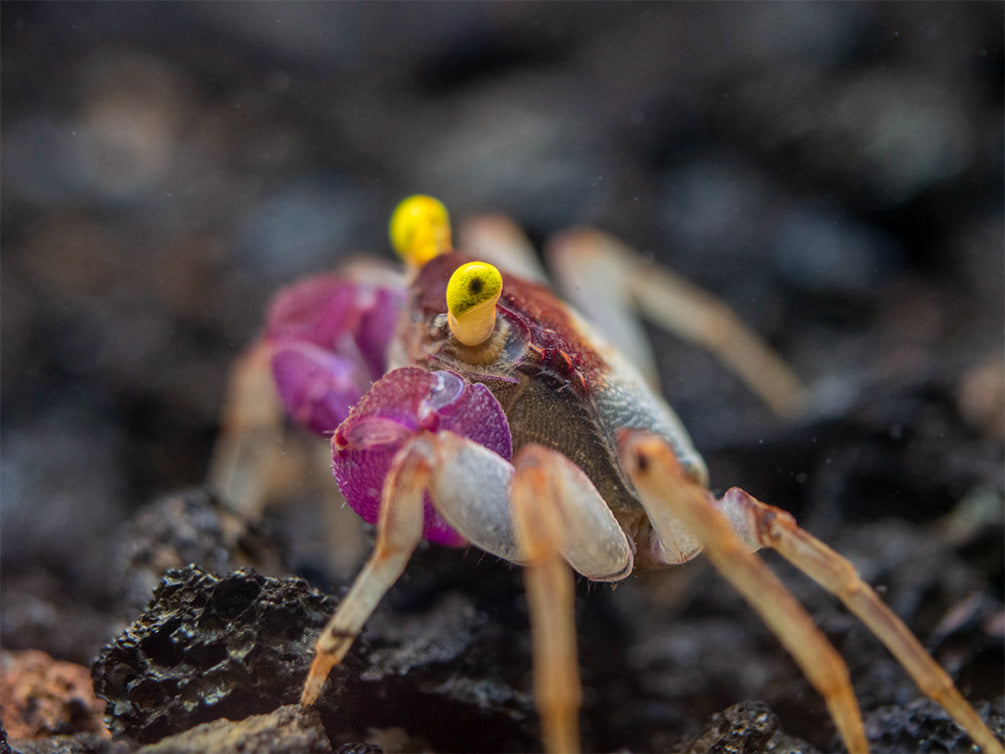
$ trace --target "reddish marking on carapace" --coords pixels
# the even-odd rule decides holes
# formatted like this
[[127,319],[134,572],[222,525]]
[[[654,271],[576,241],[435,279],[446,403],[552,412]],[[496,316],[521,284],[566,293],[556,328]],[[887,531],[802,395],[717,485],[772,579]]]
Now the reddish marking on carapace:
[[[607,369],[606,363],[579,331],[568,312],[567,306],[546,287],[503,272],[503,286],[497,309],[512,325],[525,333],[528,358],[519,368],[525,373],[542,372],[569,384],[575,392],[586,398],[592,380],[600,379]],[[420,270],[412,286],[413,302],[425,321],[447,311],[445,294],[449,278],[458,267],[477,258],[458,252],[452,252],[435,257]]]

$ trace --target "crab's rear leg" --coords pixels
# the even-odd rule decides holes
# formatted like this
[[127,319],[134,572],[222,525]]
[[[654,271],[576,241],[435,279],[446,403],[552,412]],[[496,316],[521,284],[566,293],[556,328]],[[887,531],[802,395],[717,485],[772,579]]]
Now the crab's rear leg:
[[547,284],[547,276],[538,259],[533,245],[516,223],[504,215],[496,214],[481,214],[469,218],[462,222],[459,229],[459,247],[466,250],[481,260],[488,262],[505,271],[538,283]]
[[327,437],[348,414],[351,407],[386,368],[385,354],[393,334],[403,295],[399,274],[383,265],[360,259],[343,265],[337,274],[319,275],[296,282],[278,293],[270,306],[265,332],[235,363],[228,387],[220,434],[210,471],[210,484],[224,499],[255,518],[272,498],[303,480],[304,469],[291,462],[291,447],[285,444],[284,416],[314,432]]
[[209,477],[211,488],[246,514],[257,518],[276,485],[277,476],[282,476],[284,459],[280,452],[283,438],[283,407],[275,388],[271,368],[272,349],[263,341],[259,341],[242,355],[233,367],[221,422],[222,430],[214,451]]
[[630,358],[652,385],[656,386],[657,372],[645,334],[632,314],[635,309],[663,328],[710,351],[773,410],[782,415],[799,413],[805,401],[805,390],[797,377],[760,337],[743,323],[725,302],[667,270],[653,264],[610,235],[589,229],[577,229],[558,236],[549,245],[547,258],[564,293],[596,326]]
[[850,562],[797,525],[793,517],[783,510],[764,504],[739,488],[731,488],[718,504],[746,544],[753,549],[768,547],[777,551],[794,565],[840,599],[850,611],[859,617],[886,646],[913,678],[924,693],[939,703],[985,752],[1003,752],[1002,746],[957,689],[949,676],[924,649],[918,640],[897,616],[859,576]]
[[807,678],[822,696],[849,752],[866,752],[868,748],[860,713],[845,663],[800,604],[763,562],[749,550],[733,530],[727,517],[715,508],[711,494],[684,474],[672,450],[662,438],[647,432],[625,431],[619,440],[622,463],[636,486],[648,516],[656,531],[675,530],[682,523],[703,544],[705,553],[720,572],[744,597],[757,612],[795,660]]

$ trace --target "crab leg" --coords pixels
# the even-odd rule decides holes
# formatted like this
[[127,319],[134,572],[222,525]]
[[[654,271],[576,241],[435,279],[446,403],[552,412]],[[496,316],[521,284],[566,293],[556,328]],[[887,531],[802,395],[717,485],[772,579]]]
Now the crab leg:
[[705,552],[719,571],[746,599],[790,653],[809,680],[823,697],[849,752],[866,752],[868,748],[860,713],[845,663],[799,603],[763,562],[750,552],[732,528],[726,516],[715,508],[710,493],[683,473],[670,447],[659,436],[637,431],[626,431],[619,440],[622,462],[639,492],[642,503],[657,532],[676,525],[678,519],[702,542]]
[[222,419],[222,432],[216,446],[210,472],[210,486],[226,500],[236,505],[243,513],[257,517],[270,493],[273,479],[281,473],[284,459],[277,450],[282,444],[283,407],[275,388],[270,364],[272,351],[264,342],[259,342],[240,357],[231,374],[227,400]]
[[896,615],[859,576],[850,562],[797,525],[790,514],[776,507],[765,504],[738,488],[731,488],[718,503],[745,543],[753,549],[768,547],[777,551],[799,569],[841,600],[849,610],[859,617],[886,646],[913,678],[923,692],[942,706],[985,752],[1003,752],[1002,746],[957,689],[949,676],[924,649],[918,640]]
[[545,749],[554,752],[574,752],[579,750],[578,715],[582,696],[577,662],[573,580],[566,559],[597,580],[614,580],[622,578],[632,570],[632,553],[627,540],[610,511],[585,474],[561,454],[538,445],[529,445],[521,450],[514,462],[516,469],[512,492],[512,509],[516,533],[526,565],[525,578],[529,601],[534,653],[535,696],[541,720]]
[[597,231],[582,229],[560,235],[549,246],[549,259],[568,298],[636,364],[652,385],[656,388],[656,371],[645,333],[629,313],[635,308],[667,330],[708,350],[745,382],[772,410],[783,415],[799,413],[805,400],[805,391],[798,378],[758,335],[749,329],[724,302],[665,269],[655,266],[613,237]]
[[[574,618],[574,590],[570,567],[594,580],[619,580],[631,572],[633,559],[630,543],[606,504],[585,473],[559,452],[534,444],[523,447],[511,465],[478,444],[448,431],[436,435],[437,464],[430,487],[434,504],[442,516],[477,546],[525,565],[534,652],[535,698],[541,720],[545,750],[552,752],[574,752],[579,750],[578,717],[581,699]],[[490,517],[471,519],[471,510],[493,511]]]
[[486,214],[469,218],[461,224],[458,235],[460,240],[459,248],[466,249],[480,259],[489,262],[506,271],[535,282],[547,284],[547,277],[538,260],[533,245],[517,224],[504,215]]
[[548,752],[578,752],[580,744],[578,717],[582,694],[578,667],[574,613],[575,594],[572,574],[557,547],[561,530],[561,522],[557,509],[546,500],[548,481],[542,469],[531,469],[526,473],[517,473],[512,492],[513,517],[518,540],[522,544],[526,565],[524,576],[528,597],[534,655],[535,698],[541,722],[544,747]]
[[396,456],[383,487],[377,539],[373,554],[317,640],[314,658],[302,693],[301,705],[312,706],[320,695],[331,669],[342,660],[382,597],[399,577],[422,537],[423,521],[423,496],[431,471],[428,456],[417,441],[404,446]]

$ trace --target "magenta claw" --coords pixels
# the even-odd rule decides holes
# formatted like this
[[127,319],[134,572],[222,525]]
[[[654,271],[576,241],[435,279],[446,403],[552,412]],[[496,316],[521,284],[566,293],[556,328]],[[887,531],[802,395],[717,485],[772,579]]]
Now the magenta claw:
[[[373,385],[335,432],[332,439],[333,469],[340,488],[350,506],[366,521],[374,524],[378,519],[383,483],[395,455],[408,438],[421,431],[449,430],[485,446],[507,460],[511,459],[512,449],[510,431],[504,412],[496,399],[484,385],[465,381],[453,372],[407,367],[392,371]],[[424,538],[447,546],[463,546],[468,542],[440,517],[426,497]]]
[[348,415],[351,407],[386,370],[386,349],[392,339],[404,298],[402,291],[377,285],[353,282],[330,275],[324,275],[302,281],[280,291],[270,308],[265,338],[272,348],[272,368],[280,398],[291,418],[318,434],[329,435]]
[[303,426],[318,434],[329,435],[349,414],[350,408],[366,391],[370,382],[365,374],[360,374],[359,364],[307,341],[281,341],[273,347],[272,368],[277,390],[289,416]]

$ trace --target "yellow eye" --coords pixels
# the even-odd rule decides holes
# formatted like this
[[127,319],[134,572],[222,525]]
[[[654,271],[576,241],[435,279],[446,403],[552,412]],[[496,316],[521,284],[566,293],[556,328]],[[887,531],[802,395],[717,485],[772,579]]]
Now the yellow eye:
[[451,249],[451,231],[448,212],[443,204],[432,197],[423,195],[413,195],[400,202],[392,215],[389,226],[389,233],[392,245],[400,256],[411,266],[420,267],[434,257]]
[[492,265],[482,262],[470,262],[459,267],[453,274],[448,283],[446,293],[446,301],[448,309],[448,323],[452,333],[462,344],[469,346],[477,346],[486,341],[494,330],[496,315],[495,306],[502,292],[502,277],[498,270]]

